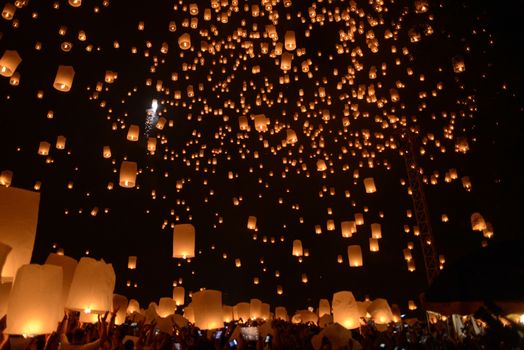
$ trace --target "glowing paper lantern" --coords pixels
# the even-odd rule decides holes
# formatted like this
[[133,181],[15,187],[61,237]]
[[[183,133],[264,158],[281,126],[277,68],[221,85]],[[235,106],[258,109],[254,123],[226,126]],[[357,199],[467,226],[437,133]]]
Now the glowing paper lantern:
[[298,142],[298,139],[295,131],[291,129],[287,129],[286,132],[286,143],[289,144],[294,144],[294,143]]
[[66,142],[66,137],[62,136],[57,136],[57,139],[55,147],[60,150],[66,149],[65,148]]
[[131,124],[128,130],[127,136],[127,140],[132,141],[138,141],[139,137],[139,126],[134,124]]
[[318,320],[318,316],[314,313],[308,310],[297,310],[295,314],[292,318],[292,323],[298,324],[299,323],[307,323],[311,322],[316,324]]
[[63,280],[61,299],[60,309],[60,313],[62,313],[65,307],[70,290],[74,274],[78,263],[76,259],[65,255],[61,255],[53,253],[50,253],[46,260],[45,264],[48,265],[60,266],[62,269]]
[[173,298],[177,306],[183,305],[185,301],[185,289],[182,287],[178,286],[173,288]]
[[66,305],[66,308],[76,311],[83,311],[87,313],[103,313],[111,309],[116,276],[111,264],[106,264],[103,260],[99,261],[91,258],[84,257],[80,259],[75,271]]
[[182,50],[186,50],[190,48],[191,46],[191,38],[189,34],[188,33],[184,33],[178,38],[178,42],[179,46]]
[[191,258],[195,256],[195,227],[191,224],[180,224],[174,226],[173,235],[173,257],[186,259],[187,258]]
[[8,255],[12,249],[12,247],[8,245],[1,242],[0,243],[0,272],[1,272],[6,261]]
[[327,166],[325,161],[323,160],[318,160],[316,164],[317,170],[318,171],[322,172],[327,170]]
[[6,50],[3,55],[0,59],[0,75],[7,77],[11,77],[15,73],[16,69],[22,60],[17,51],[13,50]]
[[173,299],[166,297],[162,297],[164,298],[160,298],[158,306],[156,311],[159,316],[164,318],[175,313],[176,311],[177,305]]
[[35,239],[38,217],[40,193],[9,187],[0,187],[0,242],[4,243],[12,248],[6,260],[0,275],[3,281],[11,281],[15,276],[17,269],[22,266],[29,263],[31,259]]
[[355,213],[354,216],[355,220],[355,224],[358,225],[363,225],[364,223],[364,217],[362,213]]
[[104,146],[103,149],[103,158],[107,158],[106,159],[111,157],[111,150],[109,146]]
[[41,141],[39,145],[39,147],[37,153],[42,156],[46,156],[49,155],[50,145],[51,144],[45,141]]
[[338,323],[344,327],[348,329],[354,329],[360,327],[360,316],[357,304],[352,292],[348,291],[339,291],[341,292],[334,293],[332,302],[333,318],[333,322]]
[[0,283],[0,319],[4,317],[7,313],[7,311],[9,296],[12,286],[11,282],[7,283]]
[[250,319],[254,319],[253,320],[261,317],[261,312],[262,304],[261,300],[257,299],[251,299],[250,302]]
[[486,229],[487,227],[486,223],[483,217],[480,213],[476,212],[471,215],[471,224],[472,230],[477,231],[482,231]]
[[295,32],[293,31],[286,31],[285,34],[284,38],[285,42],[284,47],[285,45],[286,50],[291,51],[295,50],[296,48]]
[[409,300],[408,303],[408,309],[412,311],[417,309],[417,305],[416,304],[413,300]]
[[250,316],[250,303],[243,302],[236,304],[233,309],[234,311],[234,316],[235,320],[237,320],[245,322],[249,320]]
[[231,322],[234,318],[233,317],[233,307],[231,306],[224,305],[222,306],[223,318],[223,322],[227,323]]
[[138,301],[134,299],[130,299],[127,308],[127,313],[130,314],[137,312],[140,312],[140,306]]
[[373,178],[365,178],[364,181],[365,189],[366,193],[375,193],[376,191],[375,183]]
[[331,308],[328,300],[326,299],[320,299],[319,303],[318,312],[318,316],[321,317],[325,315],[330,315],[331,313]]
[[255,230],[256,229],[256,225],[257,219],[255,216],[250,216],[248,217],[247,228],[251,230]]
[[131,188],[135,187],[136,183],[137,171],[137,162],[123,161],[121,164],[120,170],[119,183],[120,186],[126,188]]
[[372,222],[371,227],[372,238],[379,239],[381,239],[382,238],[381,225],[377,223],[373,223]]
[[194,309],[195,323],[196,327],[204,330],[211,329],[215,329],[223,327],[222,298],[222,292],[215,290],[204,290],[192,294],[192,305]]
[[387,300],[379,298],[373,301],[368,307],[367,312],[369,313],[376,324],[387,324],[393,321],[393,314]]
[[17,272],[9,298],[7,312],[7,333],[12,334],[29,335],[50,334],[55,331],[58,323],[62,316],[59,309],[62,292],[62,271],[60,267],[49,265],[24,265]]
[[359,267],[363,266],[362,252],[361,249],[360,245],[351,245],[349,246],[348,247],[348,258],[350,267]]
[[156,150],[157,139],[153,137],[149,137],[147,143],[147,147],[148,151],[153,152],[157,151]]
[[127,310],[128,306],[128,301],[127,297],[118,294],[114,294],[113,297],[112,311],[119,310],[117,311],[116,312],[115,321],[115,325],[120,325],[124,323],[126,319]]
[[269,119],[264,115],[263,114],[259,114],[254,116],[255,128],[257,131],[262,132],[267,132],[268,130]]
[[71,89],[75,73],[75,72],[72,66],[64,66],[60,65],[58,68],[53,85],[56,90],[63,92],[67,92]]
[[285,307],[280,306],[275,308],[275,319],[278,319],[282,320],[287,321],[289,320],[289,317],[287,311]]
[[373,252],[378,252],[379,250],[379,244],[377,239],[375,238],[369,238],[369,243],[370,251]]
[[293,242],[292,255],[295,256],[302,256],[303,254],[302,242],[299,240],[294,240]]
[[0,186],[3,186],[8,187],[11,185],[13,176],[13,172],[9,170],[5,170],[0,173]]
[[344,221],[342,222],[341,223],[341,229],[342,237],[347,238],[353,237],[352,236],[352,234],[356,232],[356,226],[354,221]]
[[271,317],[270,309],[270,305],[266,303],[262,303],[261,307],[261,311],[260,318],[264,320],[269,320]]
[[158,130],[163,130],[167,121],[167,119],[163,117],[160,117],[157,122],[155,126]]
[[68,0],[69,5],[73,7],[80,7],[82,4],[82,0]]
[[2,12],[2,17],[7,20],[12,20],[16,11],[16,7],[12,4],[8,2],[8,3],[5,4],[3,9]]
[[132,270],[136,269],[137,265],[137,256],[129,256],[128,259],[128,269]]
[[461,73],[465,71],[466,67],[465,68],[465,63],[463,57],[459,56],[456,56],[452,58],[452,64],[454,73]]

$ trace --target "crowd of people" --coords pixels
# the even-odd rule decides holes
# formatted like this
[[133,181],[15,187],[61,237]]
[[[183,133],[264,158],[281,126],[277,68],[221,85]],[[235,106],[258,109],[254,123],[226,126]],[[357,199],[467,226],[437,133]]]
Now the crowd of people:
[[[50,335],[24,338],[20,336],[9,336],[2,333],[2,340],[0,350],[190,350],[194,349],[225,350],[234,349],[279,350],[294,349],[327,350],[387,349],[397,350],[412,349],[524,349],[524,328],[517,323],[509,322],[485,311],[480,314],[482,326],[481,333],[467,321],[459,332],[447,321],[431,322],[419,321],[392,323],[386,326],[377,327],[372,322],[352,331],[346,330],[336,324],[331,325],[332,332],[328,332],[329,326],[323,329],[314,324],[296,324],[280,320],[267,321],[253,320],[242,323],[234,321],[227,323],[219,330],[207,331],[201,330],[191,324],[181,327],[174,322],[172,332],[168,333],[157,328],[155,320],[147,324],[143,322],[134,322],[130,319],[118,326],[114,323],[115,318],[113,312],[100,315],[97,323],[80,323],[78,313],[71,312],[65,315],[56,332]],[[0,321],[0,331],[6,330],[6,317]],[[246,329],[258,330],[247,335],[242,331]]]

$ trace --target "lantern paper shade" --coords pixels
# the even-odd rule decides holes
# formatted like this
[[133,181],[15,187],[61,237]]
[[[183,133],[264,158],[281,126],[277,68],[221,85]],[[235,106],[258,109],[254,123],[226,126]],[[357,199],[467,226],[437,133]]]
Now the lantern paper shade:
[[50,145],[51,147],[50,143],[49,143],[45,141],[41,141],[39,144],[39,147],[37,153],[42,156],[46,156],[49,155]]
[[261,313],[262,303],[259,299],[251,299],[250,302],[250,318],[253,319],[253,320],[261,317]]
[[245,322],[249,319],[250,315],[250,303],[242,302],[234,306],[234,314],[235,320],[241,320]]
[[184,33],[178,38],[178,42],[179,46],[182,50],[186,50],[190,48],[191,46],[191,38],[189,34],[188,33]]
[[131,124],[128,130],[127,136],[127,140],[132,141],[138,141],[139,137],[139,126],[134,124]]
[[363,266],[363,262],[362,255],[361,247],[358,245],[352,245],[348,246],[348,258],[350,267],[358,267]]
[[296,49],[295,31],[286,31],[284,37],[285,43],[284,47],[285,45],[286,50],[292,51]]
[[182,258],[184,259],[194,257],[195,253],[195,227],[191,224],[178,224],[180,225],[175,225],[173,233],[173,258]]
[[48,265],[60,266],[62,268],[63,276],[63,280],[61,300],[60,311],[62,313],[66,304],[70,289],[76,267],[78,263],[76,259],[63,255],[59,255],[51,252],[46,260],[45,264]]
[[115,273],[111,264],[106,264],[103,260],[99,261],[91,258],[83,257],[80,260],[75,271],[66,305],[66,308],[76,311],[83,311],[87,313],[102,313],[111,310],[113,298],[113,292],[115,285]]
[[311,322],[316,324],[318,320],[318,316],[314,313],[308,310],[297,310],[295,314],[292,318],[292,323],[306,323]]
[[137,162],[123,161],[121,165],[120,170],[119,185],[122,187],[126,188],[130,188],[135,187],[136,183],[137,169]]
[[369,313],[376,324],[387,324],[393,321],[393,314],[387,300],[379,298],[374,300],[368,307],[367,312]]
[[249,216],[248,219],[247,228],[251,230],[255,230],[256,229],[256,225],[257,219],[255,216]]
[[381,225],[377,223],[373,223],[372,225],[371,223],[371,228],[372,238],[379,239],[383,238],[382,237]]
[[63,92],[67,92],[71,89],[75,72],[72,66],[62,66],[62,65],[58,67],[53,86],[57,90]]
[[10,246],[12,248],[6,260],[1,273],[2,280],[9,281],[13,280],[17,270],[21,266],[29,263],[32,255],[36,232],[40,197],[40,193],[20,189],[12,187],[0,187],[0,242]]
[[302,256],[303,254],[302,242],[299,240],[294,240],[293,243],[292,255],[295,256]]
[[138,301],[134,299],[130,299],[127,308],[127,313],[130,314],[134,313],[135,312],[139,312],[140,310],[140,305]]
[[12,282],[7,282],[9,283],[0,283],[0,319],[1,319],[6,315],[9,297],[10,292],[12,287]]
[[264,320],[269,320],[271,316],[270,311],[270,305],[266,303],[262,303],[261,307],[261,311],[260,318],[262,318]]
[[223,327],[222,300],[222,292],[215,290],[204,290],[192,294],[192,305],[194,309],[195,325],[199,328],[204,330],[211,329],[215,329]]
[[112,311],[114,312],[116,311],[115,321],[115,325],[120,325],[124,323],[126,319],[127,310],[128,306],[128,301],[127,297],[118,294],[114,294],[113,296],[113,300]]
[[366,193],[375,193],[376,191],[375,183],[373,178],[365,178],[364,181],[365,189]]
[[289,317],[287,311],[285,307],[280,306],[275,308],[275,319],[279,319],[281,320],[288,321]]
[[20,56],[18,55],[17,51],[11,50],[6,50],[3,55],[0,59],[0,75],[7,77],[11,77],[22,60]]
[[222,306],[223,318],[223,322],[228,323],[232,321],[233,319],[233,307],[231,306],[224,305]]
[[318,316],[321,317],[326,314],[329,315],[331,314],[331,310],[329,302],[327,299],[320,299],[319,303]]
[[177,306],[175,302],[176,301],[171,298],[167,297],[162,297],[164,298],[160,298],[157,310],[157,313],[159,316],[164,318],[175,313],[176,311]]
[[136,269],[137,265],[137,256],[129,256],[128,259],[128,269]]
[[184,312],[183,317],[187,319],[189,322],[195,324],[194,309],[192,305],[193,304],[190,304],[184,308]]
[[353,329],[358,328],[360,324],[359,320],[360,316],[357,304],[352,292],[348,291],[339,291],[341,292],[334,293],[332,302],[333,316],[333,322],[338,323],[344,327],[348,329]]
[[17,272],[13,286],[9,297],[7,313],[7,334],[13,334],[28,335],[51,334],[56,330],[59,321],[63,315],[59,310],[62,292],[62,270],[60,267],[51,265],[24,265]]
[[471,216],[471,222],[472,230],[477,231],[482,231],[486,229],[487,227],[486,223],[483,217],[480,213],[473,213]]
[[352,237],[352,234],[356,232],[356,226],[354,221],[344,221],[342,222],[341,223],[341,231],[342,235],[344,238],[348,238]]
[[173,298],[177,306],[182,305],[184,304],[185,298],[185,289],[182,287],[181,287],[178,286],[173,288]]
[[5,170],[0,173],[0,186],[3,186],[8,187],[11,185],[13,176],[13,172],[9,170]]
[[375,238],[369,238],[369,243],[370,251],[373,252],[378,252],[379,250],[379,244],[377,239]]

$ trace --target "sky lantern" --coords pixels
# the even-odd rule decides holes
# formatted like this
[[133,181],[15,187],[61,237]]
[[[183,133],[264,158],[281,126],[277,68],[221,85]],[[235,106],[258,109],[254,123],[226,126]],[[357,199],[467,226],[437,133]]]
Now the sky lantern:
[[179,46],[182,50],[188,50],[191,46],[191,38],[189,34],[188,33],[184,33],[178,38],[178,42]]
[[58,68],[53,85],[56,90],[63,92],[67,92],[71,89],[73,82],[75,72],[72,66],[66,66],[60,65]]
[[2,16],[4,19],[9,21],[13,19],[16,11],[16,7],[11,3],[7,2],[7,4],[6,2],[2,11]]
[[66,141],[66,137],[61,135],[59,135],[58,137],[57,135],[57,140],[55,145],[56,149],[63,150],[65,149]]
[[286,132],[286,143],[289,144],[294,144],[299,141],[298,140],[298,139],[295,131],[291,129],[287,129]]
[[282,306],[279,306],[275,308],[275,319],[280,320],[288,321],[289,319],[289,317],[286,308]]
[[372,223],[371,226],[371,230],[372,238],[376,239],[380,239],[382,238],[382,234],[381,225],[378,223]]
[[357,303],[351,291],[339,291],[341,292],[334,293],[332,302],[333,320],[334,323],[338,323],[344,327],[348,329],[354,329],[360,327],[360,316],[358,308]]
[[41,141],[39,144],[39,147],[37,153],[42,156],[46,156],[49,155],[50,147],[51,146],[49,142],[45,141]]
[[106,264],[103,260],[99,261],[83,256],[80,260],[75,270],[67,302],[66,303],[66,308],[76,311],[82,311],[86,313],[95,313],[100,314],[110,310],[112,306],[113,292],[115,285],[115,273],[111,264]]
[[62,280],[63,282],[61,298],[60,310],[64,310],[66,304],[74,274],[78,263],[76,259],[65,255],[61,255],[54,253],[50,253],[45,262],[46,265],[51,265],[58,266],[62,268],[63,276]]
[[134,299],[130,299],[126,310],[128,315],[140,311],[140,306],[138,301]]
[[192,305],[194,309],[195,322],[195,326],[204,330],[222,328],[224,324],[223,323],[222,298],[222,292],[215,290],[204,290],[192,294]]
[[163,117],[159,117],[159,118],[155,126],[158,130],[163,130],[167,121],[167,119]]
[[12,281],[18,268],[30,262],[34,246],[38,216],[40,197],[40,193],[11,187],[0,187],[0,242],[10,246],[11,250],[7,257],[0,275],[3,281]]
[[16,69],[22,60],[17,51],[13,50],[6,50],[0,59],[0,75],[7,77],[11,77],[15,73]]
[[156,151],[157,139],[153,137],[149,137],[147,143],[147,148],[149,152],[153,152],[154,153]]
[[387,300],[379,298],[372,301],[370,305],[368,306],[367,310],[376,324],[387,324],[393,321],[393,314]]
[[295,32],[293,31],[286,31],[285,33],[284,40],[285,38],[285,43],[284,45],[286,50],[291,51],[295,50],[296,48]]
[[115,321],[115,325],[120,325],[124,323],[126,318],[127,310],[129,302],[128,301],[127,297],[118,294],[114,294],[113,297],[112,311],[119,310],[117,311],[116,312]]
[[294,240],[293,242],[292,251],[292,255],[298,257],[303,256],[303,251],[302,244],[301,240]]
[[184,305],[185,297],[185,291],[184,287],[178,286],[177,286],[173,288],[173,298],[177,306],[179,306]]
[[139,137],[140,129],[138,125],[132,124],[129,127],[127,135],[127,140],[132,141],[138,141]]
[[454,73],[463,73],[466,69],[465,63],[463,57],[459,56],[456,56],[452,58],[452,64]]
[[328,300],[326,299],[320,299],[319,302],[318,313],[318,317],[320,318],[325,315],[331,315],[331,308]]
[[411,312],[412,311],[417,309],[417,305],[416,304],[413,300],[409,300],[408,303],[408,308]]
[[184,259],[191,258],[195,256],[195,227],[191,224],[179,224],[174,226],[173,233],[173,258],[180,258]]
[[256,230],[257,226],[256,228],[257,218],[254,216],[249,216],[248,219],[247,228],[250,230]]
[[137,163],[129,161],[123,161],[120,168],[119,185],[125,188],[131,188],[135,187],[136,183],[137,171]]
[[378,252],[379,250],[379,246],[378,239],[374,238],[369,238],[369,248],[371,252]]
[[82,0],[68,0],[69,5],[73,7],[80,7],[82,4]]
[[104,146],[103,149],[103,153],[102,151],[103,157],[103,158],[107,158],[105,159],[111,158],[111,151],[110,146]]
[[30,335],[50,334],[55,331],[58,323],[63,315],[59,308],[61,303],[62,289],[62,268],[52,265],[32,265],[23,265],[17,272],[9,298],[7,312],[7,334]]
[[13,172],[9,170],[3,170],[0,174],[0,186],[3,186],[8,187],[11,185],[13,177]]
[[348,254],[349,266],[352,267],[359,267],[363,266],[362,252],[361,249],[360,245],[352,245],[348,246]]
[[244,302],[240,302],[242,303],[238,303],[233,307],[234,313],[234,319],[237,320],[245,322],[250,319],[250,303]]
[[486,229],[487,227],[486,223],[483,217],[480,213],[476,212],[471,215],[471,224],[472,230],[477,231],[482,231]]
[[251,299],[250,302],[250,319],[254,320],[258,318],[261,318],[262,305],[262,301],[261,301],[258,299]]
[[373,178],[371,177],[369,178],[365,178],[364,181],[365,189],[366,193],[375,193],[376,191],[375,183]]
[[352,236],[352,234],[356,232],[356,226],[354,221],[342,221],[341,224],[341,231],[342,237],[347,238],[353,237]]
[[157,309],[157,313],[160,317],[164,318],[175,313],[176,311],[177,305],[174,299],[172,298],[167,297],[164,297],[160,298],[159,303]]
[[132,270],[136,269],[137,265],[137,256],[129,256],[128,259],[128,263],[127,265],[128,269]]

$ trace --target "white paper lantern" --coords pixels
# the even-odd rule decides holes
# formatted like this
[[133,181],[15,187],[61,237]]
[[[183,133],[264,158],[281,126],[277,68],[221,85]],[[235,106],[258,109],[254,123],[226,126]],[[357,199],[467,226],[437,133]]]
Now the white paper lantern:
[[280,306],[275,308],[275,319],[278,319],[282,320],[287,321],[289,320],[289,317],[287,311],[285,307]]
[[341,291],[340,292],[334,293],[332,302],[333,318],[333,322],[338,323],[344,327],[348,329],[354,329],[360,327],[360,317],[358,307],[355,299],[351,291]]
[[106,264],[103,260],[99,261],[86,257],[80,259],[75,271],[66,305],[66,308],[76,311],[83,311],[87,313],[103,313],[111,310],[116,276],[111,264]]
[[319,304],[318,312],[318,316],[321,317],[327,314],[328,315],[332,314],[331,313],[331,308],[328,300],[326,299],[320,299]]
[[131,188],[135,187],[136,183],[137,171],[137,162],[123,161],[121,164],[120,170],[119,183],[120,186],[126,188]]
[[137,312],[140,312],[140,305],[138,301],[134,299],[130,299],[128,305],[127,309],[127,313],[130,314]]
[[348,258],[350,267],[359,267],[363,266],[363,262],[362,253],[360,245],[351,245],[349,246],[348,247]]
[[5,283],[0,283],[0,319],[2,319],[7,313],[7,311],[9,296],[12,286],[12,282],[7,282]]
[[367,309],[368,314],[369,313],[376,324],[387,324],[393,321],[393,314],[387,300],[379,298],[371,302]]
[[61,303],[59,312],[62,313],[64,312],[65,304],[66,304],[70,289],[76,267],[78,263],[77,260],[68,256],[50,253],[44,264],[49,265],[61,266],[63,273],[63,281],[61,299]]
[[173,298],[177,306],[184,305],[185,299],[185,289],[182,287],[178,286],[173,288]]
[[234,307],[234,319],[237,320],[245,322],[249,320],[250,316],[250,304],[245,302],[237,303]]
[[113,297],[112,312],[116,312],[114,311],[117,310],[116,315],[114,321],[115,325],[120,325],[124,323],[126,319],[127,310],[128,306],[128,301],[127,297],[118,294],[114,294]]
[[194,309],[195,323],[196,327],[204,330],[222,328],[223,326],[222,301],[222,292],[215,290],[204,290],[192,294],[192,304]]
[[51,265],[23,265],[17,272],[15,279],[9,298],[7,313],[7,334],[31,335],[50,334],[56,330],[59,321],[63,315],[59,313],[59,307],[61,302],[62,288],[62,270],[60,267]]
[[3,55],[0,59],[0,75],[7,77],[11,77],[15,73],[16,69],[22,60],[17,51],[13,50],[6,50]]
[[293,242],[292,255],[295,256],[301,256],[303,255],[303,251],[302,242],[299,240],[294,240]]
[[173,257],[186,259],[187,258],[191,258],[195,256],[195,227],[191,224],[180,224],[174,226],[173,237]]
[[254,320],[258,318],[261,318],[261,312],[262,304],[261,300],[257,299],[251,299],[250,302],[250,319]]
[[233,307],[231,306],[223,305],[222,308],[223,316],[223,320],[225,323],[229,323],[230,322],[234,319],[233,316]]
[[56,90],[63,92],[67,92],[71,89],[75,73],[75,72],[72,66],[64,66],[60,65],[58,68],[53,86]]
[[156,311],[159,316],[164,318],[175,313],[176,311],[177,305],[173,299],[168,297],[161,297],[159,301],[158,307]]

